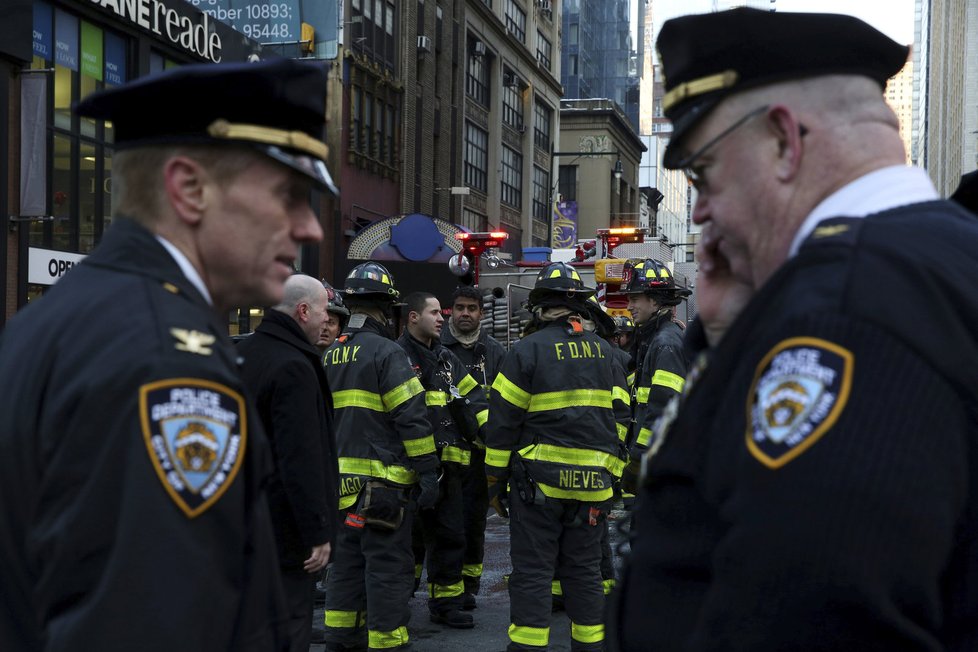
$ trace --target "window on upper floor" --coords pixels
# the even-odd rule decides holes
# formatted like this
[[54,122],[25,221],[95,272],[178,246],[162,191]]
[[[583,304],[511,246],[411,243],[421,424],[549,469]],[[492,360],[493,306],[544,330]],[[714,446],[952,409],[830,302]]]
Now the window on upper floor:
[[526,43],[526,13],[516,0],[506,0],[504,22],[507,29],[521,42]]
[[504,84],[502,91],[502,115],[503,123],[521,131],[524,127],[522,95],[519,78],[511,70],[505,69],[503,74]]
[[539,63],[545,67],[548,71],[551,69],[552,49],[552,43],[545,37],[541,31],[537,31],[537,45],[536,56]]
[[465,125],[465,145],[463,174],[465,185],[485,193],[488,189],[487,179],[488,163],[488,133],[484,130],[467,121]]
[[384,64],[388,69],[393,70],[396,60],[396,43],[394,38],[396,29],[396,6],[393,0],[354,0],[351,4],[351,48],[356,51]]
[[548,175],[547,170],[535,165],[533,167],[533,187],[532,210],[532,217],[538,220],[547,221],[549,208]]
[[501,202],[517,209],[521,208],[522,196],[522,155],[509,147],[503,146],[501,154]]
[[489,86],[489,72],[490,58],[487,54],[477,55],[470,52],[468,56],[468,62],[466,72],[466,92],[468,96],[483,106],[488,108],[490,99]]
[[539,148],[549,152],[551,147],[553,110],[538,99],[534,105],[534,145]]

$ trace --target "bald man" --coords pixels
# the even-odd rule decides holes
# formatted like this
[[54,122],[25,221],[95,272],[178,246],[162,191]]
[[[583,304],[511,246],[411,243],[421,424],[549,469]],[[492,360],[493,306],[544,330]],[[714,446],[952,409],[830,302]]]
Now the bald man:
[[332,403],[326,377],[315,345],[328,317],[328,292],[321,282],[312,277],[298,274],[287,278],[283,300],[266,314],[254,333],[237,346],[244,360],[241,376],[252,395],[271,444],[276,469],[268,484],[268,493],[283,579],[290,610],[290,627],[294,652],[307,652],[310,643],[315,575],[328,563],[337,525],[338,483],[337,461],[332,428]]

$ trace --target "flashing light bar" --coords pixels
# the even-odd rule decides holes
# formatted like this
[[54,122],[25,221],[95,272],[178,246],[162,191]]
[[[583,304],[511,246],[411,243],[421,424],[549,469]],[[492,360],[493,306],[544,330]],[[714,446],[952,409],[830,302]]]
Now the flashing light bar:
[[498,240],[503,240],[508,239],[509,235],[508,233],[500,231],[494,232],[459,232],[455,234],[455,238],[462,241],[469,240],[475,241]]
[[612,235],[612,236],[631,235],[649,235],[649,229],[644,227],[616,227],[618,228],[597,229],[597,234],[605,236]]

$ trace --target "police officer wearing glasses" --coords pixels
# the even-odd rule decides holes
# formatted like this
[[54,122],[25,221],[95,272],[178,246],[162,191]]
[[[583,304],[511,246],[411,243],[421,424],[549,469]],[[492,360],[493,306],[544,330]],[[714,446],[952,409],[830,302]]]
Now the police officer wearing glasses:
[[682,394],[665,409],[642,465],[630,555],[607,629],[608,650],[750,651],[815,650],[978,650],[978,299],[978,221],[957,205],[939,199],[924,170],[907,167],[897,119],[883,99],[882,88],[905,63],[908,50],[852,16],[735,10],[668,20],[657,39],[666,81],[663,108],[675,127],[663,161],[668,168],[685,168],[698,191],[692,219],[702,228],[696,296],[699,315],[685,336],[693,355]]

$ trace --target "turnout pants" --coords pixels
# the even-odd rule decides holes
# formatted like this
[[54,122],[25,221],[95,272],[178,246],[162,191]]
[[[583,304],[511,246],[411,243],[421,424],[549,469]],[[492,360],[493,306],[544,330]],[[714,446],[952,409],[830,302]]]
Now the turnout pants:
[[475,594],[479,592],[483,567],[486,522],[489,508],[489,499],[485,468],[485,450],[472,446],[470,467],[463,469],[462,489],[465,543],[462,572],[465,593]]
[[411,550],[411,535],[414,507],[414,500],[406,503],[402,523],[394,530],[364,524],[359,520],[355,509],[340,512],[344,520],[338,532],[326,586],[325,605],[326,644],[341,645],[355,649],[364,648],[390,650],[408,644],[407,624],[410,616],[409,602],[413,589],[413,556]]
[[439,497],[435,507],[429,510],[420,510],[414,524],[413,548],[414,552],[415,576],[420,577],[419,569],[423,562],[426,567],[430,612],[440,614],[461,609],[463,601],[463,555],[465,544],[463,528],[463,516],[461,478],[466,469],[454,463],[443,463],[443,475],[439,484]]
[[[560,577],[566,611],[571,621],[571,650],[583,652],[601,651],[604,639],[603,612],[604,598],[600,568],[602,534],[605,529],[607,503],[590,504],[577,501],[545,499],[541,502],[526,503],[516,494],[511,494],[510,520],[512,573],[509,580],[509,593],[511,602],[510,651],[529,650],[546,650],[549,640],[552,580]],[[591,507],[601,510],[596,522],[590,519]]]

